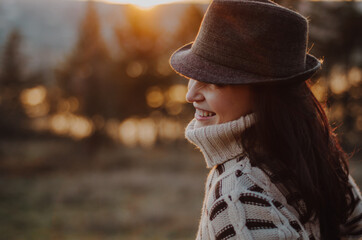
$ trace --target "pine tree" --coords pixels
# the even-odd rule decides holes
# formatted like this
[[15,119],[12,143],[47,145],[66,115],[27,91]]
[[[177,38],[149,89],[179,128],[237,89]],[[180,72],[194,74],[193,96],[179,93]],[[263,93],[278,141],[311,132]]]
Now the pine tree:
[[203,12],[198,5],[194,4],[191,4],[186,10],[181,18],[179,27],[175,34],[175,45],[177,46],[181,45],[186,44],[194,40],[198,32],[204,14]]
[[20,49],[22,40],[22,37],[17,29],[13,29],[10,33],[5,44],[2,58],[1,67],[2,65],[1,74],[1,82],[2,86],[7,87],[18,86],[21,81],[22,75],[22,71],[21,67],[23,63],[22,57],[20,53]]
[[[169,54],[170,45],[166,43],[169,36],[153,22],[154,18],[153,14],[157,14],[157,9],[154,9],[152,13],[143,11],[134,7],[130,6],[126,8],[126,22],[129,24],[125,27],[114,27],[115,35],[120,51],[115,67],[120,83],[120,96],[119,100],[122,105],[121,110],[123,114],[121,119],[131,115],[143,116],[144,117],[149,115],[153,109],[148,106],[146,100],[146,93],[149,88],[156,85],[163,88],[172,84],[168,76],[163,76],[158,73],[157,69],[158,64],[162,61],[167,62]],[[128,104],[132,101],[132,105]]]
[[[91,119],[96,116],[100,116],[104,118],[113,117],[117,108],[115,98],[118,90],[113,87],[114,79],[111,75],[110,68],[112,61],[111,57],[101,33],[101,27],[99,17],[97,13],[95,3],[89,1],[86,8],[85,15],[80,25],[78,39],[71,53],[62,65],[56,69],[57,82],[62,90],[62,97],[76,97],[79,101],[79,109],[77,113],[86,116]],[[97,147],[101,137],[105,135],[103,130],[96,128],[89,140],[92,149]]]
[[78,40],[73,50],[68,58],[63,65],[58,69],[57,73],[58,81],[64,93],[64,97],[74,96],[78,98],[80,102],[80,113],[90,117],[96,114],[104,115],[104,103],[102,99],[104,92],[102,92],[108,78],[107,71],[110,61],[110,57],[105,43],[101,35],[101,29],[97,13],[93,2],[88,2],[85,16],[80,26]]
[[20,134],[22,130],[24,130],[27,117],[20,101],[19,96],[25,85],[24,80],[23,68],[24,66],[24,59],[20,51],[21,49],[22,37],[18,29],[13,29],[10,33],[3,48],[3,52],[1,57],[0,82],[0,129],[2,137],[8,137],[16,134]]
[[[314,25],[314,35],[311,40],[318,46],[315,52],[317,56],[322,56],[325,60],[323,64],[323,71],[325,75],[328,97],[327,103],[331,113],[331,119],[333,126],[337,117],[332,114],[338,112],[333,110],[340,108],[338,120],[340,124],[336,130],[346,151],[352,151],[356,148],[361,149],[361,140],[362,134],[360,121],[361,117],[362,91],[362,81],[353,81],[350,70],[355,69],[357,73],[362,67],[361,55],[362,49],[362,32],[357,30],[361,27],[362,15],[358,8],[357,3],[353,2],[336,2],[325,4],[327,3],[310,3],[311,9],[312,22]],[[333,83],[339,82],[341,86],[346,85],[339,91],[333,91]],[[331,74],[335,74],[334,69],[340,69],[340,71],[335,77]],[[361,157],[361,152],[357,152],[356,158]]]

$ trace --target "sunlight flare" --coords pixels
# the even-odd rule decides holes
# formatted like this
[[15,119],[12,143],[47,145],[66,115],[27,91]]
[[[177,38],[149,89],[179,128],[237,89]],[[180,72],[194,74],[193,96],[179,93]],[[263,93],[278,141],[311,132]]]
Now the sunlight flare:
[[[176,3],[210,3],[210,0],[97,0],[100,2],[104,2],[112,4],[129,4],[134,5],[141,9],[146,10],[151,9],[156,6],[158,5]],[[88,1],[86,0],[79,0],[82,1]]]
[[23,90],[20,95],[21,102],[24,104],[33,106],[37,105],[41,103],[45,100],[47,92],[45,87],[43,86],[39,86],[32,88]]
[[[208,4],[212,1],[210,0],[95,0],[95,1],[108,3],[111,4],[130,4],[135,6],[143,10],[148,10],[158,5],[166,4],[179,3],[187,3],[204,4]],[[349,2],[353,0],[311,0],[309,1],[316,2],[330,2],[335,1],[342,2],[346,1]],[[88,0],[76,0],[79,1],[90,1]]]

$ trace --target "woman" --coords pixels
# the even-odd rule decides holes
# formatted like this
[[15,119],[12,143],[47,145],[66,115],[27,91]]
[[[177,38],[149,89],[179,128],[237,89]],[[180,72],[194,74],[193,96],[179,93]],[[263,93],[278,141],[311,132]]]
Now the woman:
[[362,239],[362,206],[360,190],[349,173],[347,158],[329,124],[323,109],[311,91],[309,80],[322,64],[313,56],[306,52],[308,32],[308,21],[302,15],[269,1],[215,0],[210,5],[206,13],[195,41],[182,47],[172,55],[170,63],[174,70],[181,75],[189,78],[188,92],[186,98],[195,108],[195,117],[186,128],[186,138],[201,149],[210,172],[206,181],[205,196],[197,239],[321,239],[325,240],[342,239]]

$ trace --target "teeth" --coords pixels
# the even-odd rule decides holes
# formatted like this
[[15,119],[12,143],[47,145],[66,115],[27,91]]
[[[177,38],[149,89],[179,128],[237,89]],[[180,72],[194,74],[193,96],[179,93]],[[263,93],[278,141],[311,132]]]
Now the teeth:
[[215,115],[211,112],[205,111],[197,109],[196,110],[197,114],[200,116],[205,117],[209,117]]

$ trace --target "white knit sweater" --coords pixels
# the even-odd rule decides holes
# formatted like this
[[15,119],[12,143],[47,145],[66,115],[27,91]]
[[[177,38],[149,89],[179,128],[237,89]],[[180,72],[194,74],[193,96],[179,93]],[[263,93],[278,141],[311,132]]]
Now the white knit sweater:
[[[263,171],[257,167],[251,166],[249,159],[243,151],[240,141],[240,133],[255,122],[255,114],[252,113],[230,122],[203,127],[195,128],[196,119],[192,120],[186,128],[186,138],[200,149],[204,156],[207,166],[211,169],[206,181],[205,190],[205,196],[196,240],[211,239],[221,240],[232,239],[247,240],[268,239],[272,240],[291,239],[295,240],[320,239],[319,222],[309,222],[303,225],[299,222],[297,210],[287,203],[294,195],[285,196],[284,191],[277,187]],[[343,231],[351,235],[344,239],[362,239],[362,202],[360,201],[357,207],[347,222],[346,226],[340,226]],[[349,180],[354,188],[355,193],[361,200],[361,192],[350,175]]]

